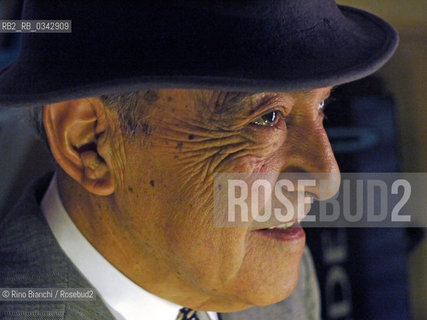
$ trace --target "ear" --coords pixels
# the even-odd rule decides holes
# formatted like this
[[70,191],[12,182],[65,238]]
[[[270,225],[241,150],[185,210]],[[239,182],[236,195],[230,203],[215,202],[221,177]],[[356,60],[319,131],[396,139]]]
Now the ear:
[[85,189],[94,194],[104,196],[112,194],[115,188],[114,180],[112,172],[112,168],[106,160],[111,150],[109,139],[106,139],[106,131],[108,127],[106,113],[102,101],[98,98],[86,98],[45,105],[43,111],[43,121],[51,150],[52,153],[58,163],[65,172],[84,187]]

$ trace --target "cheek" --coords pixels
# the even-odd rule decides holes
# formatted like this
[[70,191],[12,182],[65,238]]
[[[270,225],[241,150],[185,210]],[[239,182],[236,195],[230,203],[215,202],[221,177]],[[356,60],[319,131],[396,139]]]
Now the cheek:
[[253,125],[249,125],[242,130],[241,133],[242,138],[249,142],[246,148],[241,152],[230,156],[226,165],[229,165],[231,170],[234,172],[252,172],[256,173],[269,172],[279,172],[283,166],[285,160],[283,156],[284,152],[284,148],[287,138],[287,129],[284,120],[281,120],[279,124],[275,127],[270,128],[258,127]]
[[172,268],[178,269],[181,275],[183,281],[189,282],[203,291],[221,291],[225,284],[237,274],[240,269],[244,259],[245,253],[245,240],[246,230],[240,229],[233,230],[229,229],[213,227],[212,219],[208,219],[209,223],[203,222],[195,216],[191,217],[191,213],[187,213],[190,218],[169,225],[166,229],[166,236],[168,245],[168,249],[172,255]]
[[220,171],[224,172],[251,173],[269,173],[267,172],[275,173],[280,171],[283,165],[283,158],[275,155],[260,157],[250,155],[240,158],[232,159],[224,165],[225,169]]
[[222,161],[219,172],[251,172],[255,173],[272,172],[280,172],[286,160],[284,156],[284,151],[286,139],[286,131],[282,130],[270,130],[248,130],[242,133],[246,140],[251,142],[244,149],[230,154]]

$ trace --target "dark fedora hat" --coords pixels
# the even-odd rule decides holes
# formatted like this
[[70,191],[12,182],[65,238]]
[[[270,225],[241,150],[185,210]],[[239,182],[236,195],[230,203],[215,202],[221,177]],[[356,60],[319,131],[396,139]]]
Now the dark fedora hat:
[[23,33],[21,51],[18,59],[0,71],[0,106],[22,106],[39,105],[68,99],[149,88],[201,88],[240,91],[291,91],[337,85],[361,78],[376,71],[389,59],[397,47],[398,34],[390,25],[374,15],[351,7],[339,6],[332,0],[239,0],[217,1],[209,0],[103,1],[81,0],[26,0],[22,20],[72,19],[72,33]]

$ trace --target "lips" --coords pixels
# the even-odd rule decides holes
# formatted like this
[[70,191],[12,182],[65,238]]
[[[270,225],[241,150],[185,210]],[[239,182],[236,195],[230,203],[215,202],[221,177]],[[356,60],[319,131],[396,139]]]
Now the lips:
[[305,208],[303,213],[299,215],[298,214],[294,215],[294,214],[290,217],[290,221],[284,223],[281,221],[274,221],[273,217],[270,221],[262,222],[254,223],[254,227],[251,231],[269,230],[282,229],[287,229],[296,227],[300,226],[300,222],[307,216],[311,209],[311,205],[314,201],[314,197],[310,197],[311,199],[310,204],[305,204]]
[[274,240],[281,241],[294,241],[299,240],[305,237],[305,233],[302,227],[297,221],[293,221],[288,223],[279,225],[272,227],[262,229],[254,230],[256,233]]

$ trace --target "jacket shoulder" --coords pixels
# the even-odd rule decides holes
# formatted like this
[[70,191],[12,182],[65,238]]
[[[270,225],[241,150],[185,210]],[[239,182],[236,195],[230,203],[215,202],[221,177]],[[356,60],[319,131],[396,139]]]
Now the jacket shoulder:
[[[40,207],[40,201],[52,177],[52,173],[34,182],[29,185],[23,195],[11,211],[2,216],[0,224],[0,279],[0,287],[7,288],[91,288],[89,283],[65,255],[56,241],[45,219]],[[105,319],[113,319],[109,311],[99,298],[93,301],[0,301],[0,319]]]

